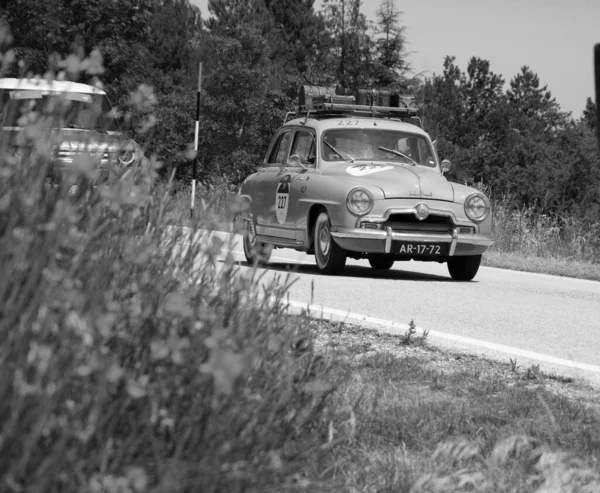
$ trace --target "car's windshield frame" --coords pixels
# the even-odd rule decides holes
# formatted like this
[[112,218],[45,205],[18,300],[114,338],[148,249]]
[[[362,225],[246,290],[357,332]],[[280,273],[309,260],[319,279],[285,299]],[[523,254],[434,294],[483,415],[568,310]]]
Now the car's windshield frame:
[[436,154],[430,139],[425,135],[401,130],[374,128],[367,129],[361,128],[347,128],[341,129],[333,128],[322,131],[321,140],[321,158],[324,163],[364,161],[380,161],[411,165],[417,165],[431,168],[435,168],[439,166]]

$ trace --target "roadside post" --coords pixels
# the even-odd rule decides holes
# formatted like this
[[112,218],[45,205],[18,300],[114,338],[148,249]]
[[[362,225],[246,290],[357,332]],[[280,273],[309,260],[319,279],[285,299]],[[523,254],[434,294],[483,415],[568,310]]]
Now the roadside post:
[[200,108],[201,88],[202,66],[202,62],[199,63],[198,82],[198,86],[196,98],[196,117],[195,121],[194,144],[194,154],[195,154],[193,162],[191,196],[190,217],[193,221],[194,217],[195,195],[197,172],[197,160],[198,150],[199,130]]
[[596,130],[599,149],[600,149],[600,43],[595,45],[594,51],[595,83],[596,109]]

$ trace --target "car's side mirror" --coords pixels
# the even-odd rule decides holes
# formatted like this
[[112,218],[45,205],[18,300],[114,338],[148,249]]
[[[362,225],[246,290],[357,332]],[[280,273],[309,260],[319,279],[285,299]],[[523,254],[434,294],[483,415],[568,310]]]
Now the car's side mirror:
[[451,169],[451,164],[450,160],[446,159],[443,159],[441,163],[441,168],[442,174],[443,174]]

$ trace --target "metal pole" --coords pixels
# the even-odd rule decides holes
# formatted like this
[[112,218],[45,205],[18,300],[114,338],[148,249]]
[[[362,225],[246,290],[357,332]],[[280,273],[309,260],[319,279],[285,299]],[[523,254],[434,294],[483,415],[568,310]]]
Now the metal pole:
[[596,112],[596,130],[598,142],[599,150],[600,148],[600,42],[594,46],[594,64],[595,80]]
[[195,194],[197,173],[197,156],[198,150],[199,130],[200,108],[201,88],[202,66],[202,61],[199,65],[198,81],[198,85],[196,101],[196,118],[195,122],[194,145],[195,156],[193,162],[193,171],[191,193],[191,199],[190,218],[193,219],[194,208],[195,204]]

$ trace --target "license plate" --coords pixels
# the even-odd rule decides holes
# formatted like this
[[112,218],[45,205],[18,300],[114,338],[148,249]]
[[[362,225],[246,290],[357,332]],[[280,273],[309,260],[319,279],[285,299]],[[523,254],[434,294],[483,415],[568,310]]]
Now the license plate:
[[448,254],[448,243],[429,243],[407,242],[396,242],[396,253],[400,255],[412,255],[435,256],[444,256]]

